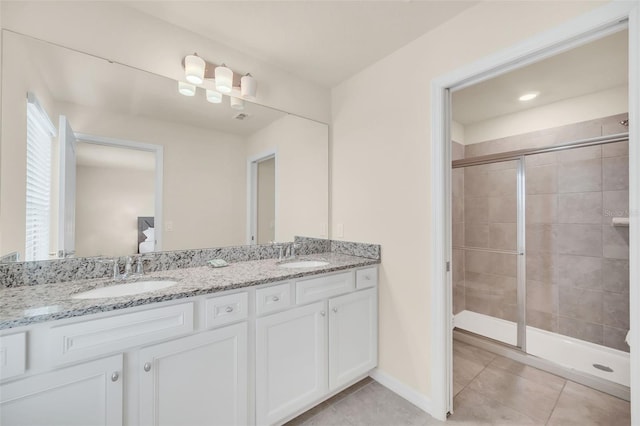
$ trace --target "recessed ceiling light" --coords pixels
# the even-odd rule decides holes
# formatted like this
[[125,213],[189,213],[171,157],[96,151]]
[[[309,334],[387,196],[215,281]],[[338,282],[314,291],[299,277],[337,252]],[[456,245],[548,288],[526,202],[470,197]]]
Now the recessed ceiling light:
[[519,97],[519,100],[522,101],[529,101],[537,97],[540,93],[541,92],[528,92],[530,93],[526,93]]

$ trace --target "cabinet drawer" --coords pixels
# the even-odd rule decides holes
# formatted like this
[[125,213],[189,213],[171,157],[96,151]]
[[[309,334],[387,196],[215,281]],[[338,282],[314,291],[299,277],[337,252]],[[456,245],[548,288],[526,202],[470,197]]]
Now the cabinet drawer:
[[300,281],[296,281],[296,303],[301,304],[323,299],[348,292],[354,290],[354,276],[353,272],[347,272]]
[[26,368],[26,332],[2,336],[0,336],[0,380],[2,380],[23,374]]
[[362,289],[371,287],[375,287],[377,283],[377,277],[378,271],[377,267],[372,267],[363,269],[356,271],[356,289]]
[[194,328],[193,319],[193,303],[181,304],[126,314],[121,314],[116,316],[55,327],[51,329],[50,335],[52,346],[52,356],[56,364],[79,360],[88,357],[118,351],[156,341],[186,334],[192,332]]
[[216,297],[206,300],[206,327],[211,328],[245,319],[248,317],[248,296],[246,292],[242,292],[225,296]]
[[287,283],[256,290],[256,311],[257,315],[260,315],[276,311],[291,306],[291,287],[290,283]]

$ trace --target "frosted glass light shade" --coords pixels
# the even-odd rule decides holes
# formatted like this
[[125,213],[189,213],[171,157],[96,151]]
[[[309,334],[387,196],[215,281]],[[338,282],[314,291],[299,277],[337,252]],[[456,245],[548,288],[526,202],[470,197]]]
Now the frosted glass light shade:
[[241,96],[250,99],[255,99],[257,87],[256,80],[249,73],[241,78]]
[[202,84],[204,80],[205,67],[206,65],[204,60],[198,56],[194,55],[189,55],[185,57],[185,77],[188,82],[194,84]]
[[178,83],[178,89],[179,93],[185,96],[194,96],[196,92],[196,86],[192,84],[180,81]]
[[239,110],[244,110],[244,102],[242,99],[234,97],[230,97],[230,105],[232,109]]
[[216,91],[211,89],[207,89],[206,92],[206,98],[208,102],[213,103],[221,103],[222,101],[222,94]]
[[221,93],[226,94],[231,93],[232,89],[233,79],[233,71],[223,64],[215,68],[215,82],[216,90]]

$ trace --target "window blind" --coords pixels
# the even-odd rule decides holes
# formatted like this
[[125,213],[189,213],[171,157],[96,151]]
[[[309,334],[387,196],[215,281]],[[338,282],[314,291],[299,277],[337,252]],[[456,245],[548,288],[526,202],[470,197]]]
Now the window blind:
[[50,239],[51,180],[52,138],[55,134],[55,129],[46,113],[33,94],[29,93],[27,97],[27,154],[26,177],[26,230],[25,261],[49,259]]

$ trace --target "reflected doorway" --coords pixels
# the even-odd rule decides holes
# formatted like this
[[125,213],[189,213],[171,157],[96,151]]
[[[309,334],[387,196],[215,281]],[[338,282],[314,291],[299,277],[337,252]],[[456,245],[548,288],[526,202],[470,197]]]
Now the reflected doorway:
[[266,244],[276,240],[276,156],[275,152],[268,152],[249,160],[249,199],[249,244]]

